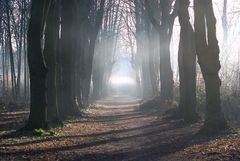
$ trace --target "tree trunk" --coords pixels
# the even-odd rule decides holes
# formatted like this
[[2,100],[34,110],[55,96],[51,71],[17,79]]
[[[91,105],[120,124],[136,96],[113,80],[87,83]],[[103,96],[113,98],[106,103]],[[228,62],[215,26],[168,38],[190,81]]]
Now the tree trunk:
[[8,40],[7,38],[8,42],[10,55],[10,59],[11,73],[11,79],[12,89],[12,93],[13,99],[16,99],[16,77],[15,73],[14,60],[13,49],[11,40],[12,40],[11,30],[10,17],[10,4],[8,3],[10,3],[8,0],[7,5],[7,26]]
[[30,74],[30,94],[31,96],[30,113],[28,122],[26,126],[27,129],[44,128],[46,127],[46,76],[47,72],[45,64],[41,46],[43,18],[44,4],[45,1],[33,0],[32,1],[31,15],[28,34],[28,58]]
[[171,67],[170,52],[170,45],[171,35],[172,37],[171,31],[173,27],[173,23],[170,22],[173,21],[170,16],[171,4],[169,0],[161,0],[162,17],[161,24],[162,24],[160,29],[161,29],[159,33],[160,33],[160,70],[161,90],[161,97],[162,101],[172,101],[173,99],[173,89],[174,85],[173,78],[173,72]]
[[61,32],[62,30],[61,37],[61,53],[62,83],[62,93],[63,95],[62,100],[63,105],[62,105],[60,110],[60,114],[62,117],[73,116],[77,115],[79,112],[75,104],[75,99],[72,92],[73,89],[72,76],[74,74],[72,58],[74,53],[74,43],[73,39],[75,32],[74,30],[73,32],[73,26],[75,19],[76,15],[74,15],[74,10],[76,9],[75,5],[74,0],[62,0],[61,4],[62,6]]
[[178,60],[179,66],[180,88],[180,100],[179,107],[180,111],[183,116],[185,121],[188,122],[196,121],[199,118],[196,112],[196,54],[194,40],[194,33],[191,25],[189,19],[189,14],[188,10],[189,4],[189,0],[180,0],[179,3],[179,13],[178,11],[179,20],[181,28],[180,39]]
[[92,67],[95,48],[96,40],[98,33],[102,24],[102,22],[104,11],[105,0],[101,0],[99,9],[95,11],[96,13],[96,19],[95,17],[93,21],[95,21],[94,25],[93,26],[92,22],[89,22],[89,42],[90,40],[87,56],[85,53],[86,59],[85,57],[84,75],[83,85],[84,84],[83,90],[83,94],[85,105],[88,105],[88,102],[90,90],[91,81],[92,71]]
[[46,63],[48,71],[47,76],[47,119],[49,123],[54,125],[59,123],[60,122],[58,109],[57,92],[57,68],[56,64],[57,64],[56,60],[56,56],[58,51],[57,48],[57,44],[59,41],[59,24],[58,5],[57,1],[52,1],[48,15],[45,34],[45,44],[44,55],[46,59]]
[[172,13],[171,15],[172,4],[172,0],[160,0],[160,8],[161,8],[159,12],[162,16],[161,15],[161,19],[156,19],[154,16],[153,12],[153,8],[150,4],[150,1],[145,0],[145,4],[149,17],[150,20],[156,29],[159,33],[160,44],[160,72],[161,90],[160,94],[161,96],[161,100],[164,101],[172,101],[173,99],[173,87],[174,89],[173,72],[171,67],[170,52],[170,41],[172,36],[173,24],[175,17],[176,17],[175,12],[176,4]]
[[206,114],[206,118],[204,124],[203,131],[210,132],[216,132],[225,129],[227,126],[226,121],[221,111],[220,92],[221,81],[218,74],[221,67],[219,59],[219,48],[217,39],[216,34],[216,21],[213,10],[212,4],[212,0],[194,0],[195,19],[194,26],[195,26],[195,30],[196,50],[198,58],[198,62],[201,68],[203,75],[205,83],[206,93],[206,103],[207,107]]
[[[21,12],[21,16],[18,17],[21,19],[20,28],[19,46],[19,49],[18,54],[19,52],[18,61],[18,70],[16,89],[16,96],[18,100],[20,99],[21,91],[21,78],[22,70],[21,72],[22,66],[22,55],[23,37],[24,21],[24,11],[22,8]],[[22,0],[21,2],[21,6],[23,9],[24,5],[24,0]]]
[[158,32],[154,30],[156,29],[151,28],[149,31],[148,37],[149,41],[149,63],[150,75],[151,85],[152,83],[153,95],[156,96],[157,96],[159,92],[158,90],[157,79],[156,71],[157,71],[155,67],[156,67],[155,59],[156,59],[155,53],[156,51],[155,41],[157,41],[156,38],[157,37],[158,39],[158,36],[156,36],[157,33]]
[[[2,50],[2,76],[3,74],[2,79],[3,83],[2,90],[2,95],[4,99],[5,97],[5,93],[6,95],[5,91],[6,87],[5,82],[6,77],[5,79],[6,75],[5,74],[5,53],[4,38],[4,33],[3,30],[0,34],[2,35],[0,35],[1,37],[0,38]],[[0,22],[0,25],[2,25],[2,22]]]

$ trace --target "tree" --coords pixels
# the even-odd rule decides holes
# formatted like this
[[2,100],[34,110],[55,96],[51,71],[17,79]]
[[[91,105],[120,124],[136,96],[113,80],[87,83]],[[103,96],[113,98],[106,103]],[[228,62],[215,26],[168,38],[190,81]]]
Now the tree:
[[60,27],[59,20],[59,9],[58,11],[59,5],[59,1],[55,0],[52,0],[50,6],[47,20],[46,25],[45,36],[44,55],[46,59],[47,71],[47,101],[47,117],[48,123],[53,124],[58,124],[60,121],[59,115],[59,111],[57,89],[58,84],[57,59],[59,39],[59,25]]
[[171,67],[170,56],[170,42],[172,35],[173,25],[176,15],[176,8],[177,6],[175,4],[174,9],[171,13],[173,0],[160,0],[158,11],[159,12],[158,16],[161,18],[156,18],[155,14],[156,10],[157,9],[152,6],[150,1],[146,0],[145,1],[145,6],[148,13],[149,18],[151,22],[159,33],[160,43],[160,70],[161,90],[161,100],[166,101],[172,101],[173,99],[173,88],[174,84],[173,77],[173,72]]
[[75,103],[75,96],[74,96],[72,91],[74,88],[74,81],[72,76],[74,75],[74,58],[73,60],[75,49],[75,42],[73,38],[75,33],[74,28],[75,23],[73,23],[77,21],[76,9],[75,0],[62,0],[61,3],[62,10],[61,11],[61,50],[61,72],[62,90],[61,88],[62,96],[62,104],[60,110],[61,117],[72,116],[73,116],[79,113],[79,112]]
[[[95,99],[99,99],[107,95],[108,89],[109,77],[111,76],[112,68],[115,62],[114,60],[115,58],[116,51],[117,39],[119,36],[120,32],[119,30],[122,19],[122,15],[119,13],[121,12],[120,7],[120,0],[116,1],[111,0],[107,0],[105,8],[109,8],[110,9],[105,9],[103,18],[103,22],[96,42],[95,48],[97,48],[97,53],[96,51],[94,56],[93,63],[93,68],[92,79],[93,87],[92,98]],[[103,63],[98,63],[99,61]]]
[[135,33],[137,49],[136,53],[137,53],[136,57],[137,57],[138,68],[139,68],[141,74],[141,78],[142,94],[143,99],[149,99],[153,94],[153,87],[151,83],[150,62],[149,58],[150,60],[149,54],[150,56],[149,44],[150,46],[149,41],[150,37],[149,36],[149,32],[150,24],[148,19],[147,18],[147,13],[144,7],[141,3],[141,1],[135,0],[135,13],[136,29],[136,33]]
[[218,74],[221,67],[219,59],[219,50],[218,41],[216,35],[216,18],[215,18],[212,4],[212,0],[195,0],[194,2],[195,20],[194,24],[195,30],[195,35],[196,49],[198,60],[199,65],[200,65],[203,76],[205,82],[206,94],[206,116],[204,124],[203,131],[210,131],[214,132],[225,129],[227,126],[227,124],[221,109],[220,91],[221,81]]
[[83,95],[85,102],[84,104],[87,105],[89,97],[91,80],[92,73],[92,69],[93,65],[92,66],[94,54],[97,36],[101,27],[104,13],[105,1],[106,0],[100,0],[99,4],[100,4],[98,8],[98,6],[97,0],[92,7],[92,13],[90,16],[89,22],[87,26],[89,30],[88,29],[89,38],[89,42],[88,51],[84,56],[84,72],[83,77],[84,75],[83,84]]
[[30,113],[28,121],[25,129],[45,128],[46,126],[46,81],[47,69],[45,63],[44,57],[43,56],[41,44],[43,32],[44,21],[44,17],[46,10],[44,10],[46,6],[46,1],[32,0],[31,12],[31,16],[29,24],[28,37],[28,59],[30,75],[30,92],[31,98],[30,109]]
[[6,2],[6,7],[7,23],[7,30],[8,38],[8,42],[10,57],[11,72],[11,76],[12,90],[12,94],[13,98],[16,98],[16,77],[14,64],[14,60],[13,49],[11,40],[12,40],[11,28],[10,17],[10,1],[6,1],[5,4]]
[[196,111],[196,53],[194,41],[194,33],[193,29],[189,20],[190,19],[188,9],[190,3],[189,0],[179,0],[179,6],[178,15],[181,28],[180,39],[179,47],[178,60],[179,67],[180,87],[180,98],[179,107],[180,111],[183,116],[185,121],[189,122],[196,121],[198,118]]

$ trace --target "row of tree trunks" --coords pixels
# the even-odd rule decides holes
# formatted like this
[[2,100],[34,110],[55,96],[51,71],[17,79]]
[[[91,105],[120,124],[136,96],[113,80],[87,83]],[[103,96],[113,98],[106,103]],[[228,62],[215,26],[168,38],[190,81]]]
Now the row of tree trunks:
[[150,99],[154,95],[153,93],[154,89],[152,88],[157,87],[153,85],[154,77],[153,72],[152,74],[150,70],[152,69],[153,56],[152,58],[149,54],[153,54],[150,48],[151,46],[151,41],[153,38],[149,36],[152,34],[151,26],[147,16],[147,12],[145,11],[141,2],[136,0],[135,3],[135,7],[136,13],[135,17],[136,25],[136,43],[137,47],[136,56],[136,67],[138,71],[139,69],[140,75],[140,80],[139,80],[142,92],[141,94],[143,99]]
[[216,36],[216,19],[215,19],[212,5],[212,1],[204,0],[194,0],[195,20],[194,24],[195,32],[194,32],[190,22],[188,9],[189,5],[189,0],[176,0],[174,9],[170,16],[170,13],[172,1],[160,0],[161,13],[161,21],[156,20],[153,8],[149,2],[145,1],[147,10],[149,14],[149,18],[160,34],[160,52],[161,56],[160,61],[160,67],[161,91],[161,98],[164,100],[169,100],[173,95],[171,87],[173,87],[172,74],[170,60],[170,52],[169,48],[173,22],[173,18],[176,16],[174,11],[176,9],[181,27],[180,41],[179,46],[179,58],[178,56],[180,79],[180,98],[179,109],[185,121],[190,122],[198,120],[198,116],[196,112],[196,54],[204,77],[206,89],[207,114],[205,121],[204,129],[216,131],[227,127],[224,117],[221,111],[220,96],[220,88],[221,82],[218,73],[220,69],[219,50],[218,42]]
[[[167,101],[173,101],[173,95],[174,97],[173,90],[174,88],[173,73],[171,65],[170,56],[170,44],[172,35],[173,25],[174,21],[176,17],[176,14],[175,14],[177,6],[175,4],[173,12],[172,10],[172,5],[173,1],[171,0],[160,0],[160,2],[152,1],[154,2],[152,2],[145,0],[145,5],[148,15],[149,18],[151,22],[158,32],[159,33],[160,45],[159,43],[160,49],[160,76],[161,88],[160,94],[162,102]],[[161,14],[160,18],[156,18],[156,14],[157,12],[160,16]],[[157,9],[154,5],[155,4],[159,5],[160,8]]]
[[[83,99],[88,100],[88,94],[90,89],[92,65],[92,59],[94,54],[95,42],[100,27],[102,22],[101,21],[103,16],[105,0],[99,1],[100,7],[94,2],[95,6],[87,0],[79,2],[75,0],[62,0],[61,3],[57,0],[53,0],[49,1],[40,1],[42,2],[33,1],[32,6],[28,37],[28,59],[30,72],[31,90],[31,103],[29,120],[26,129],[43,128],[61,123],[61,120],[69,117],[70,116],[75,116],[79,114],[79,109],[82,108]],[[92,16],[97,16],[93,19],[89,18]],[[45,45],[41,45],[43,41]]]
[[[98,49],[96,54],[95,52],[94,61],[92,79],[93,86],[92,97],[95,100],[105,97],[108,93],[109,89],[109,80],[112,72],[112,68],[115,62],[114,57],[116,53],[117,38],[119,34],[119,29],[121,18],[121,14],[119,9],[120,7],[120,0],[117,1],[109,0],[106,3],[107,6],[114,6],[105,12],[103,20],[103,24],[100,31],[96,44],[97,49]],[[97,63],[99,62],[104,62],[102,63]]]
[[[28,97],[29,92],[27,87],[29,82],[28,71],[23,69],[27,68],[27,61],[25,61],[27,56],[26,47],[26,39],[27,35],[26,33],[28,21],[28,16],[27,16],[30,11],[28,9],[29,2],[24,0],[18,0],[17,2],[12,0],[2,0],[0,3],[1,8],[0,13],[1,40],[0,45],[2,50],[2,83],[2,97],[5,101],[9,102],[10,101],[27,103],[29,96]],[[21,76],[24,74],[26,77]]]

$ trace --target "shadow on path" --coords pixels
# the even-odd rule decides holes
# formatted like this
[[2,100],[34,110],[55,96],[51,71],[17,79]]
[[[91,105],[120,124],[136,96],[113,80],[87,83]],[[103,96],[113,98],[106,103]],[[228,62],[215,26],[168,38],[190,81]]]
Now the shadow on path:
[[[208,141],[212,138],[200,138],[195,135],[201,125],[201,123],[192,124],[187,126],[183,124],[182,120],[169,120],[164,118],[156,109],[142,110],[139,107],[140,100],[120,98],[108,98],[97,102],[98,105],[96,109],[89,110],[84,117],[78,120],[69,122],[64,128],[55,130],[63,132],[60,136],[55,136],[44,138],[39,137],[27,138],[22,138],[17,141],[11,141],[11,138],[16,138],[21,137],[15,132],[0,136],[2,139],[0,146],[5,148],[0,148],[0,155],[3,160],[14,160],[14,158],[36,160],[41,156],[41,160],[56,160],[111,161],[119,160],[128,161],[142,161],[159,160],[163,157],[176,152],[181,151],[185,148],[194,144]],[[18,117],[26,117],[27,113],[17,114]],[[0,114],[2,116],[6,117],[11,120],[11,117],[6,114]],[[12,117],[16,117],[14,114]]]

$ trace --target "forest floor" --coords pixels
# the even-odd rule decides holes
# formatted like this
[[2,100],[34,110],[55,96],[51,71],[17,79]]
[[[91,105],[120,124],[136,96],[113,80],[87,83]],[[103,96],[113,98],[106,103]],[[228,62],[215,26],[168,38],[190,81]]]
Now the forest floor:
[[116,98],[101,100],[96,103],[96,108],[85,110],[81,118],[65,122],[64,127],[52,129],[52,135],[37,136],[24,132],[18,132],[17,129],[23,125],[28,115],[28,111],[10,112],[4,112],[0,113],[0,161],[16,160],[19,161],[24,160],[43,161],[47,160],[52,161],[66,161],[70,160],[83,161],[152,161],[203,160],[240,160],[240,134],[228,134],[217,136],[204,136],[196,135],[202,125],[202,122],[189,125],[184,124],[182,120],[174,119],[165,114],[164,111],[168,110],[168,107],[154,108],[140,108],[138,99]]

